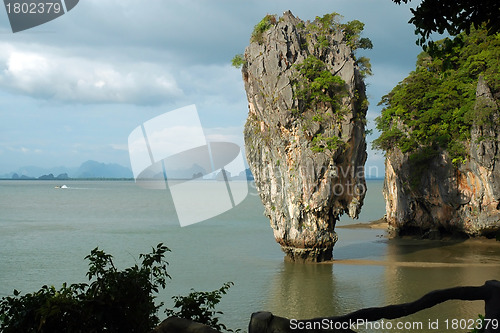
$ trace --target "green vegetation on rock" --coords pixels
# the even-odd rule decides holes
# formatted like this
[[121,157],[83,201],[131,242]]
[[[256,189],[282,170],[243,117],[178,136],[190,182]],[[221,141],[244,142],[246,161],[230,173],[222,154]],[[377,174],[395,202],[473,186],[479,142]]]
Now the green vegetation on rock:
[[[362,22],[355,20],[344,23],[340,23],[342,16],[334,12],[318,17],[312,23],[296,25],[298,29],[306,33],[306,41],[302,47],[308,54],[304,61],[295,65],[296,77],[292,82],[293,88],[293,96],[297,102],[297,108],[292,110],[292,114],[301,118],[304,122],[304,131],[310,130],[310,124],[311,120],[320,124],[332,121],[332,115],[324,111],[330,109],[341,120],[346,110],[341,104],[342,99],[348,95],[346,82],[339,76],[333,73],[322,57],[323,52],[335,44],[335,35],[339,32],[343,34],[342,41],[351,49],[351,56],[357,64],[362,78],[371,74],[371,66],[368,57],[356,58],[355,51],[360,48],[367,49],[373,46],[370,39],[360,37],[364,27]],[[322,152],[326,149],[333,151],[345,147],[345,143],[336,136],[329,136],[322,132],[313,134],[311,145],[311,150],[315,152]],[[357,105],[363,108],[367,107],[367,98],[361,98],[356,90],[354,98]],[[313,112],[312,116],[303,116],[307,112]],[[313,46],[314,52],[308,49],[309,44]]]
[[[334,110],[341,98],[345,96],[345,82],[339,77],[327,70],[327,67],[321,58],[311,54],[302,63],[295,66],[302,78],[296,82],[295,97],[303,101],[301,109],[314,107],[320,102],[328,103]],[[361,34],[364,28],[364,23],[357,20],[350,21],[346,23],[339,23],[342,18],[340,14],[334,12],[325,15],[321,17],[317,16],[315,20],[302,28],[306,28],[317,33],[317,41],[314,45],[315,48],[324,49],[330,47],[331,38],[339,31],[343,32],[343,37],[342,41],[346,43],[352,51],[351,55],[359,66],[360,74],[364,77],[372,74],[369,58],[365,57],[356,57],[354,52],[358,49],[371,49],[373,45],[370,39],[361,37]]]
[[[346,94],[345,83],[340,77],[335,75],[327,69],[327,66],[322,59],[313,54],[309,54],[303,63],[294,65],[298,73],[298,77],[294,84],[294,97],[299,100],[299,108],[301,112],[307,109],[314,108],[321,103],[325,103],[334,110],[338,109],[338,103]],[[331,37],[340,30],[344,35],[342,41],[346,43],[352,51],[352,55],[359,67],[362,76],[371,75],[371,66],[368,57],[361,57],[357,59],[354,54],[357,49],[371,49],[373,46],[369,38],[362,38],[361,34],[364,28],[364,23],[357,20],[350,21],[346,23],[340,23],[342,16],[334,12],[318,17],[312,22],[307,25],[296,26],[300,29],[308,29],[317,33],[317,42],[313,43],[314,48],[324,49],[330,47]]]
[[493,108],[474,108],[476,97],[476,90],[479,76],[482,75],[490,88],[496,101],[500,96],[500,34],[488,35],[486,29],[472,29],[469,34],[461,33],[454,41],[444,40],[436,43],[437,50],[432,57],[423,51],[418,57],[416,69],[387,95],[383,97],[380,104],[385,105],[381,115],[376,119],[377,127],[381,132],[380,137],[373,142],[374,147],[387,151],[397,148],[404,153],[409,153],[411,159],[422,164],[434,156],[439,149],[446,150],[456,164],[467,160],[467,145],[470,144],[471,128],[474,122],[480,124],[489,121]]
[[260,44],[263,40],[263,33],[269,29],[272,25],[276,24],[277,20],[276,19],[276,15],[272,15],[268,14],[256,25],[255,26],[251,36],[251,42],[256,42]]
[[313,55],[309,55],[301,64],[295,65],[299,75],[294,86],[295,86],[294,97],[298,99],[299,103],[299,109],[303,111],[314,107],[321,103],[328,105],[334,110],[338,109],[338,103],[346,94],[345,82],[338,76],[336,76],[328,70],[325,63]]
[[325,137],[320,133],[313,138],[311,145],[311,149],[315,152],[322,152],[326,149],[329,149],[331,151],[336,151],[337,149],[342,148],[345,146],[345,142],[343,142],[340,138],[336,136],[330,137]]
[[360,35],[364,28],[364,23],[357,20],[353,20],[341,25],[341,27],[344,33],[344,39],[348,46],[354,51],[358,49],[373,49],[373,44],[369,38],[362,38]]
[[236,54],[231,61],[231,65],[236,68],[241,68],[246,62],[246,61],[243,54]]
[[323,15],[322,17],[317,16],[315,20],[307,26],[307,28],[318,33],[318,43],[315,47],[325,48],[330,46],[326,37],[326,36],[334,34],[338,31],[342,31],[344,36],[343,41],[350,47],[353,52],[359,49],[369,49],[373,48],[373,44],[369,38],[361,37],[361,34],[364,28],[364,24],[358,20],[353,20],[346,23],[340,23],[343,16],[335,12]]

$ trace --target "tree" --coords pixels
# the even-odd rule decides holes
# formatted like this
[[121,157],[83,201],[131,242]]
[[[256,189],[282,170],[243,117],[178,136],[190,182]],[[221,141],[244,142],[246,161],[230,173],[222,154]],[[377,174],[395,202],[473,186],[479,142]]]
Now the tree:
[[[464,31],[469,34],[471,26],[479,28],[482,23],[486,23],[487,30],[490,35],[500,31],[500,1],[496,0],[423,0],[415,9],[411,9],[413,16],[409,22],[415,25],[416,28],[415,33],[421,37],[416,42],[425,47],[431,33],[435,32],[442,33],[447,32],[453,37]],[[391,0],[398,4],[411,2],[411,0]],[[433,46],[431,41],[428,46]]]
[[380,116],[376,118],[377,127],[381,132],[381,136],[373,142],[374,148],[390,151],[395,148],[410,154],[410,159],[425,166],[428,159],[433,157],[438,149],[445,149],[457,164],[467,159],[467,144],[470,140],[472,125],[490,122],[493,109],[475,108],[477,83],[480,76],[484,78],[496,100],[500,99],[500,69],[498,65],[500,54],[500,34],[488,35],[485,27],[477,29],[472,27],[469,34],[462,33],[455,38],[461,41],[461,46],[455,45],[450,49],[443,40],[435,43],[438,52],[432,56],[423,51],[418,57],[417,68],[379,102],[385,106]]
[[[0,333],[45,333],[60,332],[75,333],[122,332],[149,333],[160,322],[157,313],[163,303],[156,304],[155,299],[160,289],[165,289],[168,278],[165,254],[171,250],[160,242],[149,254],[140,254],[141,263],[120,271],[115,267],[112,256],[97,248],[93,249],[89,255],[85,257],[89,262],[89,269],[87,273],[90,283],[64,284],[59,290],[54,287],[43,286],[40,290],[23,295],[15,289],[13,296],[1,297],[0,302]],[[238,332],[226,328],[215,315],[223,313],[214,309],[233,282],[227,282],[220,289],[210,292],[193,292],[186,296],[174,296],[175,307],[182,309],[178,313],[170,309],[170,314],[189,319],[195,319],[219,329],[225,329],[229,332]]]
[[216,305],[221,301],[222,296],[226,294],[228,289],[235,283],[231,282],[225,282],[221,288],[210,292],[199,292],[194,290],[186,296],[173,296],[172,298],[175,302],[173,307],[179,309],[178,311],[171,309],[166,309],[165,312],[168,315],[192,320],[209,326],[219,331],[224,330],[228,332],[239,332],[239,329],[235,330],[230,329],[225,325],[219,321],[218,314],[223,314],[223,312],[215,310]]
[[231,65],[236,68],[241,68],[246,62],[246,61],[243,54],[236,54],[231,61]]
[[13,332],[30,332],[45,333],[54,332],[89,333],[106,331],[111,332],[150,332],[159,321],[157,311],[162,304],[156,305],[154,301],[159,289],[166,287],[166,280],[169,276],[166,269],[168,264],[164,259],[165,253],[170,251],[167,247],[160,243],[150,254],[140,254],[141,263],[121,271],[114,266],[112,256],[96,248],[85,258],[89,260],[89,270],[87,275],[91,283],[65,284],[59,290],[54,287],[43,286],[39,291],[23,295],[15,289],[13,297],[3,297],[0,301],[0,331],[6,333]]

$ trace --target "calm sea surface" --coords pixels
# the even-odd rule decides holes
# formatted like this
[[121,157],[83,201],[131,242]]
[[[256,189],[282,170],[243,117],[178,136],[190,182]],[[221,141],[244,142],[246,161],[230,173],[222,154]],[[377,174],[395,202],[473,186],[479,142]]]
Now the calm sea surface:
[[[296,264],[284,262],[282,252],[274,240],[268,219],[263,216],[263,207],[251,184],[249,196],[234,209],[204,222],[180,228],[168,191],[143,189],[128,181],[67,181],[68,189],[54,189],[61,182],[43,181],[0,181],[0,297],[12,294],[13,288],[25,293],[37,290],[44,284],[59,286],[64,282],[86,282],[87,263],[83,258],[96,246],[115,256],[117,267],[124,268],[138,262],[138,254],[149,252],[152,246],[162,242],[173,250],[168,255],[171,280],[159,298],[171,306],[171,295],[188,294],[191,288],[201,291],[215,290],[228,280],[235,283],[221,302],[222,321],[230,327],[246,329],[251,313],[263,310],[291,318],[306,318],[344,314],[362,308],[413,301],[431,290],[464,285],[480,285],[490,279],[500,279],[500,243],[475,241],[455,242],[396,240],[386,240],[384,230],[338,228],[339,240],[334,249],[334,258],[345,261],[333,264]],[[439,320],[439,332],[454,331],[445,329],[445,320],[477,318],[478,313],[484,313],[483,303],[451,301],[400,320],[406,322],[421,322],[424,329],[414,332],[437,332],[427,328],[429,321]],[[381,181],[368,181],[368,191],[360,220],[341,219],[338,226],[381,219],[385,212]],[[394,330],[368,330],[398,332]]]

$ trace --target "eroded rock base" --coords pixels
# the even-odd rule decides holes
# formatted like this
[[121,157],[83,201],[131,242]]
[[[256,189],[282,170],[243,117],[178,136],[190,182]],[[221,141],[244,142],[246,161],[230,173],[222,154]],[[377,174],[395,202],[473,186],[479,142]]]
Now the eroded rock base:
[[281,246],[282,250],[286,254],[285,259],[286,261],[297,262],[319,262],[328,261],[333,259],[333,247],[325,248],[303,248],[285,247]]

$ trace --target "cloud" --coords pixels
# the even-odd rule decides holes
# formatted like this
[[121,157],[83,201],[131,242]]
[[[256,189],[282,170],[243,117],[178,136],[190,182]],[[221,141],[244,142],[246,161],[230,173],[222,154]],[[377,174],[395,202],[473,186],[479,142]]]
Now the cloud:
[[[189,0],[152,0],[145,3],[134,0],[86,0],[81,2],[74,10],[56,20],[22,33],[23,40],[48,45],[64,45],[64,51],[77,49],[86,55],[94,56],[96,48],[101,55],[108,54],[114,56],[118,50],[121,56],[125,55],[151,61],[166,60],[186,65],[196,63],[228,63],[232,55],[243,50],[248,40],[256,18],[248,17],[248,11],[263,13],[254,3],[237,3],[232,0],[205,1]],[[44,32],[43,34],[33,32]]]
[[124,151],[128,151],[129,149],[128,145],[126,144],[117,144],[111,143],[113,144],[109,144],[110,147],[115,150]]
[[386,94],[392,90],[395,86],[395,85],[401,81],[415,68],[416,55],[407,66],[400,65],[396,65],[388,63],[372,63],[373,76],[367,77],[367,82],[369,85],[368,90],[373,94]]
[[367,93],[370,104],[366,117],[369,123],[368,127],[373,128],[375,118],[379,116],[383,107],[384,106],[378,105],[383,96],[387,94],[414,69],[414,65],[409,63],[405,65],[394,64],[382,62],[372,63],[373,75],[366,78],[367,88]]
[[207,141],[216,142],[231,142],[242,146],[244,145],[243,132],[243,127],[236,126],[238,127],[226,127],[208,128],[204,128],[205,136],[206,134]]
[[[89,158],[109,162],[129,163],[125,142],[130,131],[145,120],[176,107],[196,103],[207,140],[234,142],[243,146],[242,128],[248,112],[246,96],[240,72],[228,65],[234,54],[244,52],[254,25],[267,13],[281,14],[289,9],[303,20],[337,10],[348,20],[358,19],[366,23],[364,35],[374,41],[374,50],[360,50],[359,55],[371,57],[375,75],[369,79],[370,109],[368,115],[371,128],[380,108],[375,106],[382,95],[387,93],[412,69],[419,51],[414,42],[413,26],[406,24],[411,14],[408,6],[399,6],[390,1],[344,0],[314,0],[306,2],[302,0],[246,1],[151,0],[146,3],[134,0],[85,0],[66,15],[51,22],[17,34],[11,33],[5,11],[0,13],[0,58],[0,121],[4,142],[15,147],[42,148],[45,154],[14,152],[4,145],[1,167],[8,163],[24,164],[71,163],[78,164]],[[76,142],[83,142],[84,146],[70,146]]]
[[15,93],[27,95],[40,99],[83,104],[96,103],[126,103],[142,105],[160,104],[182,95],[182,91],[173,77],[166,69],[155,64],[136,61],[125,61],[114,63],[98,60],[91,60],[76,56],[64,57],[64,52],[56,50],[47,51],[37,50],[33,51],[33,46],[27,47],[5,43],[0,43],[0,68],[4,68],[0,73],[0,87]]
[[43,152],[44,151],[38,148],[29,148],[25,146],[15,146],[3,145],[8,151],[16,153],[21,153],[26,155],[33,154],[42,154]]

